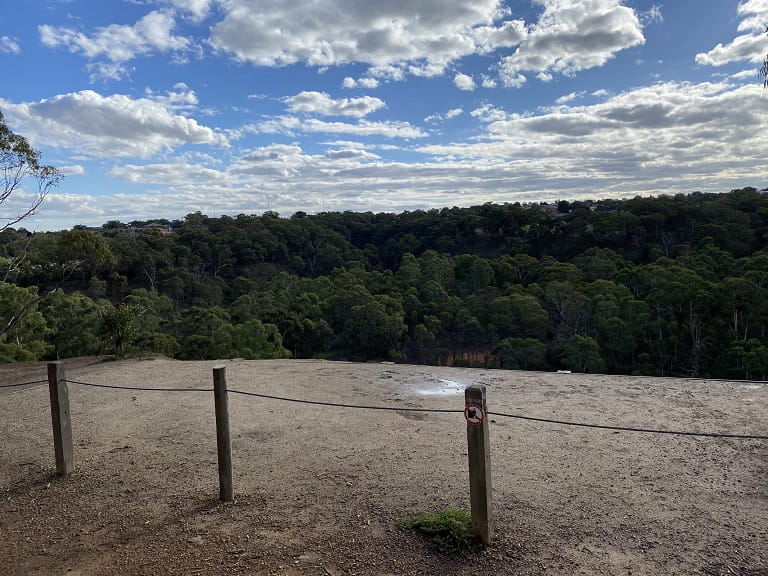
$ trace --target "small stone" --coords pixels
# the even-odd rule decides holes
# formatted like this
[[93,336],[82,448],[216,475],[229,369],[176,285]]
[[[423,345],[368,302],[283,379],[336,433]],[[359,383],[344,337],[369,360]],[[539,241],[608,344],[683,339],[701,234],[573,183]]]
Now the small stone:
[[315,564],[320,562],[322,558],[320,554],[313,552],[306,552],[298,557],[298,561],[307,563],[311,563]]

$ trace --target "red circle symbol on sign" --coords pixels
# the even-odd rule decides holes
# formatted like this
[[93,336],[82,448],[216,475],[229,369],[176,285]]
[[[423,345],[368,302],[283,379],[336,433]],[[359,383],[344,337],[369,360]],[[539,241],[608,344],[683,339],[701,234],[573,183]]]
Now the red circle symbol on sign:
[[482,407],[478,404],[467,404],[464,411],[464,415],[466,420],[468,424],[475,425],[479,425],[483,423],[484,417],[484,413]]

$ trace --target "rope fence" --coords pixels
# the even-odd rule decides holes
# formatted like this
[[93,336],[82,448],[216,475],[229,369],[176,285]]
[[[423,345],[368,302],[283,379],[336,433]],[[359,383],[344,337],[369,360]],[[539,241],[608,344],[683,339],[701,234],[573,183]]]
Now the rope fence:
[[768,440],[768,435],[703,432],[598,424],[491,411],[487,409],[486,386],[473,384],[465,389],[465,409],[449,409],[353,404],[296,398],[227,388],[226,367],[222,365],[213,368],[213,388],[182,387],[129,386],[86,382],[66,378],[64,365],[60,362],[48,363],[48,379],[0,385],[0,388],[15,388],[48,383],[50,399],[57,473],[64,476],[74,470],[74,451],[70,417],[68,385],[136,392],[154,392],[177,393],[198,392],[213,393],[215,406],[220,500],[226,502],[234,500],[232,453],[229,426],[228,393],[265,400],[346,409],[404,412],[463,414],[466,421],[468,449],[470,494],[473,530],[483,543],[490,544],[493,533],[491,494],[489,425],[491,416],[551,425],[623,432],[739,440]]
[[[768,435],[723,433],[719,432],[699,432],[613,425],[596,424],[563,420],[489,411],[487,416],[493,416],[562,426],[625,432],[696,437],[753,440],[768,440]],[[459,409],[440,409],[362,405],[308,400],[232,389],[228,389],[228,393],[277,401],[349,409],[403,412],[436,413],[464,413]],[[108,389],[135,391],[164,392],[204,392],[209,393],[214,392],[213,388],[169,387],[136,387],[93,383],[68,379],[64,382],[81,386]],[[0,385],[0,389],[29,386],[48,383],[47,379],[25,382]]]
[[[641,433],[695,437],[754,440],[768,440],[768,435],[739,434],[714,432],[697,432],[597,424],[528,416],[524,415],[487,411],[487,415],[556,425],[623,432]],[[302,404],[351,409],[403,412],[438,413],[465,413],[460,409],[440,409],[361,405],[309,400],[231,389],[227,389],[229,393],[271,400]],[[90,383],[67,379],[66,382],[77,385],[89,387],[135,391],[178,392],[213,392],[213,388],[178,388],[156,387],[137,387]]]

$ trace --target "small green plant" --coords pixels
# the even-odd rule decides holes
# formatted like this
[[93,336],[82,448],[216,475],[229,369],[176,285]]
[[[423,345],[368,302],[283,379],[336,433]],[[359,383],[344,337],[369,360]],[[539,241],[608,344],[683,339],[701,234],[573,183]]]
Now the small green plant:
[[417,513],[408,517],[401,522],[401,527],[413,530],[423,535],[435,545],[442,553],[455,553],[470,549],[477,545],[477,541],[473,533],[471,514],[465,510],[451,509],[445,509],[437,513],[423,512]]

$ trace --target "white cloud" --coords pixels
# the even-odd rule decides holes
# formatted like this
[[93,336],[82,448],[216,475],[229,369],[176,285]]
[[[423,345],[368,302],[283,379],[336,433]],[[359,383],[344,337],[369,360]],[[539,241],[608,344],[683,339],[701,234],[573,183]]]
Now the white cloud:
[[158,163],[147,165],[136,165],[132,164],[118,165],[112,168],[108,175],[113,178],[124,180],[132,183],[172,185],[176,186],[183,185],[202,185],[216,183],[220,184],[228,178],[223,172],[196,164],[183,162],[174,162],[172,163]]
[[127,66],[122,63],[110,62],[92,62],[88,63],[86,67],[89,72],[89,79],[92,84],[97,82],[99,80],[122,80],[129,76],[129,70]]
[[737,10],[738,14],[744,16],[744,20],[738,25],[738,31],[743,31],[747,30],[759,32],[765,32],[765,29],[768,24],[765,20],[768,20],[768,0],[747,0],[740,3]]
[[730,75],[731,78],[736,79],[750,79],[754,80],[758,78],[758,72],[754,69],[746,69],[739,72]]
[[334,140],[332,141],[328,141],[320,142],[322,145],[329,146],[345,148],[364,149],[372,147],[372,145],[357,141],[343,140]]
[[378,160],[378,156],[358,147],[344,147],[328,150],[322,154],[313,155],[305,153],[298,144],[273,144],[248,151],[235,159],[228,168],[228,175],[222,181],[246,178],[258,178],[262,186],[266,186],[283,182],[287,178],[305,178],[310,181],[326,178],[341,171],[360,167],[372,161]]
[[373,66],[368,69],[368,74],[373,78],[393,82],[400,82],[405,80],[406,76],[406,72],[402,66],[385,65],[383,66]]
[[[400,162],[386,157],[385,146],[373,153],[372,144],[340,139],[321,143],[327,150],[310,154],[298,143],[264,145],[218,161],[205,156],[161,160],[145,165],[133,162],[111,169],[113,196],[53,194],[42,216],[29,221],[30,226],[56,227],[44,219],[74,214],[72,223],[100,224],[111,219],[177,218],[194,210],[222,214],[252,213],[272,209],[284,214],[325,210],[400,211],[436,206],[481,204],[485,202],[548,201],[564,198],[612,198],[643,194],[728,190],[750,184],[764,185],[768,172],[760,168],[768,154],[768,99],[763,98],[760,85],[739,86],[724,82],[699,84],[666,83],[625,91],[593,105],[566,105],[525,116],[511,114],[487,104],[472,111],[470,116],[487,124],[482,138],[446,145],[432,144],[406,152],[423,154],[423,161]],[[121,193],[123,183],[142,183],[144,191],[138,195]],[[344,132],[357,125],[344,125]]]
[[532,27],[527,37],[512,55],[503,58],[500,73],[504,85],[514,87],[522,85],[521,72],[532,71],[540,74],[539,79],[545,80],[553,73],[572,75],[579,70],[603,66],[616,52],[645,43],[641,25],[634,10],[621,4],[621,0],[535,0],[545,8],[538,22]]
[[17,39],[6,36],[2,36],[0,39],[0,53],[8,53],[18,55],[21,53],[21,48],[17,40]]
[[81,175],[85,174],[85,170],[83,166],[79,165],[70,165],[66,166],[62,166],[58,167],[59,172],[64,176]]
[[482,106],[470,112],[470,115],[474,118],[476,118],[485,123],[498,121],[507,119],[509,115],[504,111],[490,104],[487,103]]
[[497,81],[493,78],[487,75],[483,74],[482,77],[482,87],[485,88],[496,88],[497,86]]
[[436,63],[428,61],[416,64],[412,64],[405,67],[404,68],[408,73],[414,76],[430,78],[441,76],[445,70],[445,65],[442,63]]
[[[562,190],[601,191],[607,198],[633,194],[668,193],[679,189],[717,191],[743,186],[745,181],[764,182],[768,173],[757,169],[768,155],[768,99],[762,98],[760,85],[737,86],[723,82],[698,84],[662,83],[620,93],[603,102],[586,106],[563,107],[530,116],[511,116],[488,124],[486,138],[472,142],[424,146],[418,151],[450,161],[472,164],[504,165],[530,177],[525,187],[537,182],[544,190],[556,185]],[[490,114],[491,110],[476,110],[479,117]]]
[[453,81],[455,86],[459,89],[465,91],[471,91],[475,90],[476,86],[475,82],[472,76],[461,73],[457,73],[454,77]]
[[424,120],[425,123],[438,123],[455,118],[463,114],[464,110],[461,108],[455,108],[450,110],[444,114],[438,114],[438,113],[427,116]]
[[325,92],[305,91],[293,96],[282,99],[288,104],[289,112],[299,113],[317,114],[331,116],[349,116],[359,118],[363,117],[385,106],[384,102],[378,98],[367,96],[357,98],[334,100]]
[[90,59],[105,58],[113,63],[122,64],[137,57],[157,52],[187,52],[192,48],[191,41],[184,37],[172,35],[176,24],[174,14],[169,11],[152,11],[133,25],[123,25],[113,24],[98,29],[92,36],[71,28],[58,26],[42,25],[38,27],[41,40],[48,47],[63,47],[74,53],[79,53]]
[[639,13],[639,18],[641,22],[644,26],[655,23],[659,23],[663,22],[662,6],[654,4],[647,10]]
[[470,54],[487,53],[499,48],[515,46],[526,36],[525,26],[521,21],[511,19],[499,0],[412,0],[408,2],[361,2],[357,0],[320,0],[302,5],[301,10],[280,0],[263,0],[256,8],[250,0],[230,0],[222,4],[225,17],[212,28],[211,45],[217,49],[231,54],[238,60],[265,66],[280,66],[302,62],[312,66],[329,66],[352,62],[363,62],[377,69],[395,67],[412,74],[432,76],[442,73],[448,64]]
[[371,160],[378,159],[379,156],[357,148],[347,148],[345,149],[329,150],[324,154],[325,158],[332,161],[343,160]]
[[768,23],[768,0],[749,0],[739,4],[737,12],[743,18],[736,30],[747,33],[736,36],[728,45],[720,43],[710,51],[697,54],[695,60],[698,65],[720,66],[739,61],[748,61],[758,63],[762,61],[768,51],[768,37],[765,33],[765,28]]
[[349,77],[345,77],[343,81],[342,86],[347,89],[360,88],[371,89],[375,89],[380,85],[380,81],[376,78],[370,77],[364,77],[356,79]]
[[[527,79],[525,75],[519,73],[511,72],[510,70],[504,69],[500,74],[501,81],[504,86],[510,88],[519,88],[527,82]],[[552,76],[547,74],[539,74],[539,80],[546,81],[552,79]]]
[[146,96],[153,101],[164,106],[169,110],[176,111],[187,111],[196,110],[199,102],[196,93],[192,90],[184,83],[178,83],[173,86],[173,89],[164,93],[157,93],[148,88],[145,91]]
[[406,122],[389,121],[381,122],[373,122],[361,120],[354,124],[341,122],[328,122],[312,118],[304,120],[294,116],[278,116],[267,120],[247,126],[243,129],[254,133],[294,135],[302,133],[313,133],[346,134],[360,136],[383,136],[389,138],[398,138],[405,139],[426,137],[428,134],[416,127]]
[[207,144],[222,146],[227,144],[224,136],[190,118],[175,114],[174,108],[186,99],[187,104],[191,97],[189,93],[171,92],[162,97],[133,99],[124,95],[103,96],[91,90],[60,95],[40,101],[16,104],[0,98],[0,104],[9,119],[19,126],[21,131],[33,141],[58,147],[65,147],[93,157],[146,157],[187,144]]
[[[319,0],[302,6],[300,11],[280,0],[262,0],[256,7],[251,0],[162,0],[166,7],[149,13],[133,25],[111,24],[90,33],[67,27],[43,25],[38,28],[42,42],[51,47],[62,47],[90,58],[91,81],[125,79],[131,73],[126,63],[140,56],[168,52],[174,62],[181,62],[203,49],[190,38],[174,33],[177,18],[185,18],[199,25],[213,14],[219,18],[210,28],[209,46],[240,61],[262,66],[283,66],[302,62],[323,71],[329,67],[358,62],[370,66],[361,78],[344,77],[342,87],[372,89],[384,82],[402,81],[407,76],[434,77],[443,75],[450,65],[468,56],[496,54],[502,61],[491,67],[498,80],[482,73],[477,80],[459,72],[453,80],[461,90],[474,90],[478,82],[484,87],[521,87],[527,80],[525,73],[531,70],[544,82],[557,73],[569,75],[583,69],[602,65],[618,51],[644,42],[638,13],[618,0],[531,0],[544,8],[537,22],[527,23],[516,17],[503,0],[412,0],[408,2],[361,3],[357,0]],[[658,5],[641,14],[644,22],[656,21],[661,17]]]
[[313,119],[304,122],[304,130],[308,132],[333,133],[340,134],[353,134],[361,136],[372,136],[376,135],[383,136],[390,138],[399,138],[403,139],[420,138],[428,136],[428,134],[419,128],[412,125],[407,122],[390,121],[382,122],[377,122],[361,121],[356,124],[349,124],[338,122],[325,122]]
[[695,58],[696,63],[700,65],[717,66],[722,66],[732,62],[743,61],[749,61],[757,63],[761,62],[768,50],[768,38],[758,35],[740,35],[727,45],[719,44],[709,52],[697,54]]
[[580,91],[578,92],[572,92],[568,94],[562,96],[556,99],[556,104],[560,105],[565,104],[579,98],[583,97],[586,91]]
[[169,0],[170,4],[181,11],[187,14],[192,21],[198,23],[203,21],[208,15],[214,0]]

